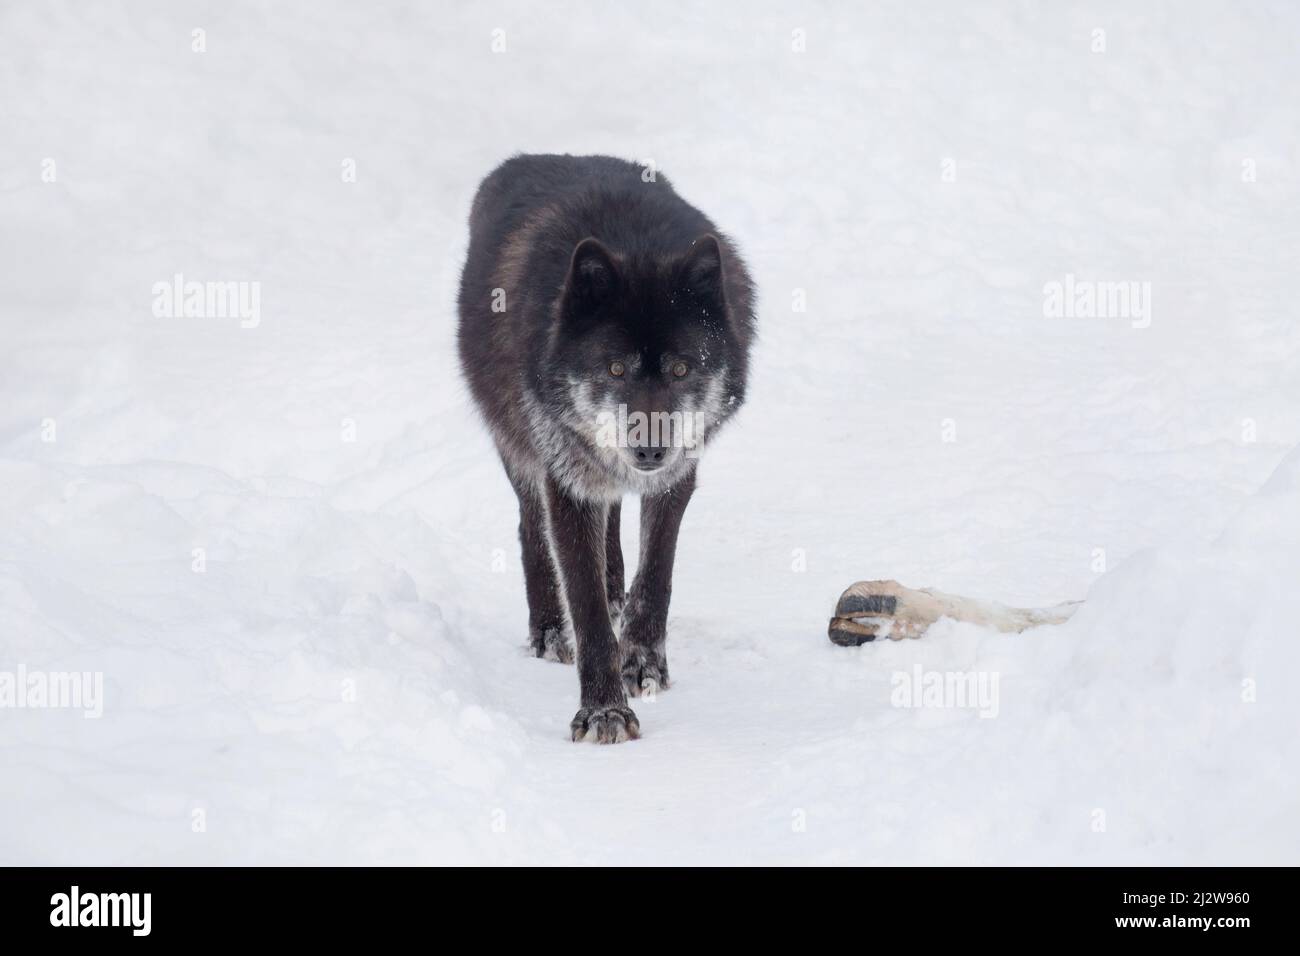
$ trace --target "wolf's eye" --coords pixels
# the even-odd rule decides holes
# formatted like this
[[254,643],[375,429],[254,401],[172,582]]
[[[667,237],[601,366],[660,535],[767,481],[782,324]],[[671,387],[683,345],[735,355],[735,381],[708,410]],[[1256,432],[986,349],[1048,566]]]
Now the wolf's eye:
[[610,374],[615,377],[622,377],[625,373],[625,366],[623,362],[615,361],[610,364],[609,369]]
[[687,364],[681,361],[678,361],[672,365],[672,374],[677,378],[681,378],[685,376],[689,370]]

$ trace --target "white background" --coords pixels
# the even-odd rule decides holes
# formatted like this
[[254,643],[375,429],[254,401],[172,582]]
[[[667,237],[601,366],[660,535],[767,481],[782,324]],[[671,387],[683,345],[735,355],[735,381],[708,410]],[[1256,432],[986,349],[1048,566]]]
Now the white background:
[[[1296,753],[1300,534],[1300,335],[1296,306],[1300,149],[1295,6],[1284,3],[403,4],[5,3],[0,20],[0,667],[103,672],[104,717],[63,710],[0,710],[0,863],[487,862],[1295,863],[1300,845]],[[455,368],[453,304],[469,202],[480,177],[515,151],[600,152],[653,162],[745,250],[762,297],[750,403],[705,460],[679,551],[668,647],[675,687],[638,709],[644,738],[605,749],[566,740],[578,693],[574,669],[529,658],[514,499]],[[1009,637],[946,621],[919,641],[836,648],[824,636],[834,599],[851,581],[884,577],[1017,604],[1089,597],[1071,624]],[[891,675],[915,666],[999,675],[999,713],[891,707]],[[154,316],[151,289],[174,276],[261,283],[261,322]],[[1151,321],[1045,317],[1043,288],[1066,277],[1151,283]],[[635,504],[627,503],[624,541],[634,565]]]

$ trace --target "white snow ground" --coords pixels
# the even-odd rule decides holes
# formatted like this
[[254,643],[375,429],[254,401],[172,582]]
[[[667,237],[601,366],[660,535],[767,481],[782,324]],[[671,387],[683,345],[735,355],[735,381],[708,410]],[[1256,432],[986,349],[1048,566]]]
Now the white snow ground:
[[[532,862],[537,863],[1295,863],[1300,855],[1296,746],[1300,539],[1300,339],[1294,278],[1300,257],[1300,100],[1294,51],[1300,14],[1292,4],[814,4],[287,4],[4,4],[0,21],[0,670],[103,672],[103,711],[0,709],[0,863]],[[578,686],[573,669],[528,658],[513,499],[454,367],[452,304],[469,200],[481,175],[513,151],[604,152],[653,161],[746,249],[763,298],[751,403],[703,463],[703,485],[686,517],[669,631],[674,689],[638,705],[644,739],[605,749],[567,742]],[[836,596],[851,581],[879,576],[1015,604],[1089,598],[1069,625],[1015,636],[944,622],[920,641],[837,649],[823,633]],[[260,322],[154,316],[152,286],[174,276],[260,282]],[[1066,277],[1151,283],[1151,320],[1044,317],[1044,285]],[[893,675],[916,666],[998,676],[998,712],[892,706]]]

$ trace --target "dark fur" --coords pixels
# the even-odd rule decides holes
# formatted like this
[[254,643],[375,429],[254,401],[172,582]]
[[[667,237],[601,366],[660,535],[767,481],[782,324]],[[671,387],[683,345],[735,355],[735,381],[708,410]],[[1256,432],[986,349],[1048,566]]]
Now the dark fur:
[[[532,646],[538,655],[571,660],[568,631],[575,635],[582,705],[572,724],[572,737],[614,741],[637,735],[639,727],[625,696],[668,685],[665,632],[678,527],[695,486],[696,458],[669,444],[623,449],[602,448],[591,436],[592,412],[621,405],[638,412],[697,412],[707,420],[706,442],[743,402],[753,322],[751,283],[736,250],[707,217],[679,197],[661,174],[648,182],[637,165],[608,157],[518,156],[502,164],[483,181],[472,205],[469,250],[461,281],[459,343],[463,371],[500,452],[520,505],[520,529]],[[625,597],[619,533],[619,502],[624,493],[642,494],[640,562],[637,575]],[[611,375],[612,362],[624,363],[624,375]],[[621,647],[614,634],[621,618]]]

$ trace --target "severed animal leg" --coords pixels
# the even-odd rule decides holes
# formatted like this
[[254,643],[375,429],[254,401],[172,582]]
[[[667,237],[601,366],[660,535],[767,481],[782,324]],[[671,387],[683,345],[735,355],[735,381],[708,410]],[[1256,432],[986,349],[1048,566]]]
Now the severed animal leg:
[[943,616],[1006,632],[1019,632],[1034,626],[1062,623],[1067,620],[1082,602],[1068,602],[1049,608],[1024,609],[949,594],[933,589],[911,589],[891,580],[857,582],[841,594],[828,630],[831,642],[845,646],[855,646],[883,637],[895,640],[920,637],[928,627]]

